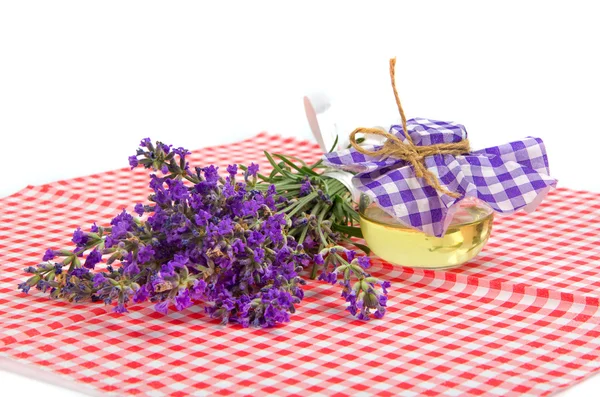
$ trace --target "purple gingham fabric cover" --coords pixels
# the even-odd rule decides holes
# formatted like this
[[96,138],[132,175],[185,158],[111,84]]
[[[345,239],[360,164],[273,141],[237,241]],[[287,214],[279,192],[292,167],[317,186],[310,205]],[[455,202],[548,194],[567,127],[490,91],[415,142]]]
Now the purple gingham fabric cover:
[[[404,224],[438,237],[444,234],[452,218],[454,211],[453,205],[466,197],[475,197],[485,202],[495,211],[501,213],[510,213],[523,208],[527,211],[533,211],[550,189],[556,186],[556,180],[549,176],[548,160],[542,139],[530,137],[523,140],[471,152],[467,155],[433,155],[425,158],[425,165],[448,190],[461,193],[461,198],[456,199],[437,191],[426,184],[422,178],[417,178],[412,166],[402,159],[373,157],[360,153],[352,148],[324,155],[324,163],[329,166],[357,173],[352,180],[355,187],[372,198],[383,210]],[[457,142],[467,138],[466,128],[460,124],[420,118],[407,120],[407,130],[415,145],[426,145]],[[401,126],[393,125],[389,131],[405,142],[407,141]],[[382,146],[368,146],[372,150],[376,150]]]

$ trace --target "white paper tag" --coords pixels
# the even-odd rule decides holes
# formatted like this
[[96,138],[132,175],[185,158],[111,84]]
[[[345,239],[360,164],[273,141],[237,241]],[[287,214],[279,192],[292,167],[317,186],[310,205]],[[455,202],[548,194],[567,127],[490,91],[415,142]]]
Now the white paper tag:
[[[336,111],[332,105],[332,101],[326,93],[322,92],[317,92],[304,97],[304,106],[308,122],[312,132],[322,151],[326,154],[330,149],[337,150],[345,149],[349,147],[349,135],[352,129],[342,123],[336,116]],[[338,180],[346,186],[351,193],[354,201],[358,203],[360,196],[360,191],[354,187],[352,180],[353,174],[345,171],[331,169],[322,174]],[[362,144],[371,145],[375,145],[382,144],[385,138],[378,136],[367,136]],[[336,137],[338,140],[336,147],[333,147]],[[376,127],[386,131],[390,130],[383,127]]]
[[332,149],[337,150],[342,147],[341,143],[338,139],[338,145],[333,149],[333,145],[338,135],[338,128],[335,121],[335,115],[331,105],[331,101],[328,95],[324,93],[314,93],[304,97],[304,105],[307,118],[313,135],[319,144],[324,154]]

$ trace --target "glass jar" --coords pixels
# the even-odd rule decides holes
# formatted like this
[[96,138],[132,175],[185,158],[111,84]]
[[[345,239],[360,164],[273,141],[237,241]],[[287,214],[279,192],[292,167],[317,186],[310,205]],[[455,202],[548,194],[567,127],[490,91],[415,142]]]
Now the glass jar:
[[467,262],[476,256],[487,242],[491,232],[493,220],[493,210],[480,200],[473,198],[466,198],[457,203],[458,207],[444,236],[438,237],[428,235],[418,230],[405,226],[386,213],[371,200],[369,196],[362,193],[359,204],[359,211],[361,228],[365,241],[374,254],[391,263],[403,266],[410,267],[433,269],[445,269],[457,267]]

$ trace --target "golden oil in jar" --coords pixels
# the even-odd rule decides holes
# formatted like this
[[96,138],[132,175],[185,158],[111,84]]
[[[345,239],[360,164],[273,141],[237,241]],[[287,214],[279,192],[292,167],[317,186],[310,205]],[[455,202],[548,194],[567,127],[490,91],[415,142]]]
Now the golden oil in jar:
[[372,203],[367,196],[363,194],[359,210],[361,221],[361,228],[365,241],[374,254],[391,263],[403,266],[434,269],[445,269],[459,266],[467,262],[476,256],[487,242],[491,232],[493,220],[493,211],[486,205],[475,199],[466,199],[461,201],[444,236],[440,237],[431,236],[403,225],[386,213],[379,207]]

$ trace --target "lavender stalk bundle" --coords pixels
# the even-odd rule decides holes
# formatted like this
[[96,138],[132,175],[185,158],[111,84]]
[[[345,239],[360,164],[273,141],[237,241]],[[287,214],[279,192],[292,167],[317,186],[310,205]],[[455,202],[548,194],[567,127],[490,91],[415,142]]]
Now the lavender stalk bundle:
[[94,224],[88,233],[78,229],[73,234],[74,249],[47,249],[41,264],[25,269],[33,275],[18,288],[27,293],[33,287],[55,298],[76,302],[97,301],[115,305],[113,311],[123,313],[131,303],[154,302],[156,311],[167,315],[169,309],[184,310],[196,302],[203,305],[208,316],[244,326],[269,327],[287,321],[303,298],[303,269],[309,269],[310,276],[335,284],[339,283],[350,312],[363,320],[384,316],[389,283],[368,275],[369,260],[338,244],[345,242],[367,251],[366,247],[353,243],[350,237],[360,235],[360,229],[355,226],[357,217],[344,186],[336,180],[324,177],[319,172],[320,162],[310,166],[299,160],[293,161],[281,155],[274,155],[280,160],[278,164],[270,154],[266,154],[274,169],[270,175],[261,175],[255,163],[247,167],[230,165],[225,178],[219,175],[216,166],[191,169],[186,157],[191,153],[182,148],[173,148],[160,142],[153,143],[146,137],[136,155],[128,158],[132,168],[141,165],[157,172],[150,175],[150,205],[137,204],[133,215],[124,210],[105,227]]

